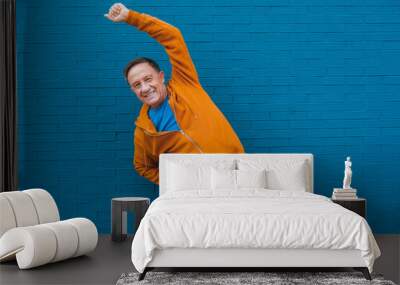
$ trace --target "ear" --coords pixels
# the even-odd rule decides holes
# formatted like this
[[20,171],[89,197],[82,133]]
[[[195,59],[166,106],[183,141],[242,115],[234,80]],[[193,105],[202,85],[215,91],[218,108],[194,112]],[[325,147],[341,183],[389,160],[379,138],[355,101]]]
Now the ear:
[[159,73],[159,77],[162,82],[164,83],[165,80],[165,76],[163,71],[160,71]]

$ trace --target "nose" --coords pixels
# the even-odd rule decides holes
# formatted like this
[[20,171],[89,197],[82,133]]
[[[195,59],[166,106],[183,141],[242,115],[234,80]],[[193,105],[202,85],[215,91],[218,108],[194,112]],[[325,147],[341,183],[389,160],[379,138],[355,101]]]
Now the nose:
[[144,82],[141,86],[141,93],[145,93],[149,92],[151,88],[150,88],[149,84],[148,84]]

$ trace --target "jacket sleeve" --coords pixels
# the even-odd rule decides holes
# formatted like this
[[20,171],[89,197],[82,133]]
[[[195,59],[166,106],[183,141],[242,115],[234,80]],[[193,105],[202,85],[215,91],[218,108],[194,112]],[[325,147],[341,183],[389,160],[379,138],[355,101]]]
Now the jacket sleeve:
[[167,23],[149,15],[130,10],[128,16],[127,23],[134,26],[140,30],[147,33],[164,47],[169,57],[170,62],[172,66],[172,70],[171,81],[177,80],[176,81],[188,84],[199,84],[197,72],[191,58],[183,37],[179,29]]
[[159,185],[159,173],[158,162],[153,159],[150,155],[146,153],[146,150],[144,146],[144,135],[141,131],[136,128],[134,134],[134,156],[133,163],[136,170],[138,174],[144,177],[154,183]]

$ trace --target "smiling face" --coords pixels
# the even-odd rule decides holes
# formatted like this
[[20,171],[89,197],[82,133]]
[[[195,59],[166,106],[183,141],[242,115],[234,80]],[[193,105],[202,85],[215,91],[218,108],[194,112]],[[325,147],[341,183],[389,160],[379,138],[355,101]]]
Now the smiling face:
[[142,103],[154,108],[159,106],[163,102],[167,95],[166,87],[164,84],[164,73],[161,71],[159,72],[152,67],[149,63],[145,62],[134,65],[129,71],[127,75],[127,79],[132,91],[136,94],[137,97]]

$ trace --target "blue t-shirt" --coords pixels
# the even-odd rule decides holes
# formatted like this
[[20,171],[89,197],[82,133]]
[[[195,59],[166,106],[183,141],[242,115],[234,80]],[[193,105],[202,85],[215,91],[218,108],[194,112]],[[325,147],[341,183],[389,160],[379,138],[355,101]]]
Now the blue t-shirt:
[[168,102],[168,96],[163,102],[161,105],[156,108],[150,108],[148,112],[150,118],[157,130],[158,131],[174,131],[179,130],[175,117],[172,111]]

